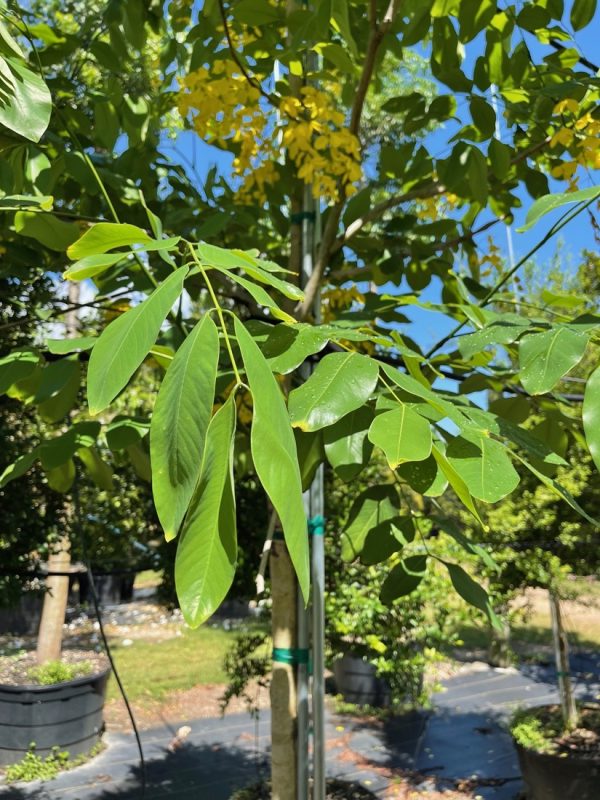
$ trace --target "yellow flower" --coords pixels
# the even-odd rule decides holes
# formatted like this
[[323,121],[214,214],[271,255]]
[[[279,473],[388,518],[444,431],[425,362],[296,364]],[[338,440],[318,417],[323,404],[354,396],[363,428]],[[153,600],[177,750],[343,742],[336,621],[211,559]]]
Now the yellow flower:
[[577,113],[579,107],[579,103],[575,99],[571,98],[565,98],[557,103],[554,107],[553,112],[556,114],[561,114],[567,111],[573,114]]
[[550,146],[555,147],[558,143],[564,147],[569,147],[573,140],[575,136],[574,131],[566,127],[562,127],[554,134],[550,142]]

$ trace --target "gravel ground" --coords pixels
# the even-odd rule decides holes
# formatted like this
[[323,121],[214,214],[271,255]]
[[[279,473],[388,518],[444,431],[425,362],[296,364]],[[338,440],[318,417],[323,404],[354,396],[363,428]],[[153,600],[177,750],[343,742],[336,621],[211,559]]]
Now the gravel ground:
[[[0,684],[17,685],[31,685],[38,682],[29,677],[29,671],[38,666],[36,659],[35,652],[29,651],[10,656],[0,656]],[[64,650],[61,660],[69,664],[91,664],[91,669],[86,674],[100,673],[108,667],[108,660],[104,654],[86,650]]]

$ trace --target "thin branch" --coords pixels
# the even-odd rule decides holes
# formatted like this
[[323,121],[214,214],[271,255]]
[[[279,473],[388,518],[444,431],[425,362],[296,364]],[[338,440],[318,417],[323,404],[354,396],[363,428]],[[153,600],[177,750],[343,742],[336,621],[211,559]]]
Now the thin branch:
[[276,97],[264,90],[259,81],[250,74],[238,54],[233,43],[227,19],[227,14],[223,0],[218,0],[219,4],[220,13],[231,57],[237,65],[247,82],[257,90],[271,104],[276,107],[278,106],[278,101]]
[[[354,134],[358,136],[362,114],[367,93],[374,71],[378,50],[385,36],[389,32],[395,16],[399,0],[391,0],[381,23],[378,25],[371,5],[371,30],[364,62],[351,111],[349,130]],[[310,313],[316,298],[326,267],[330,260],[337,235],[340,220],[346,201],[342,199],[330,208],[312,273],[305,287],[305,297],[302,303],[297,306],[296,315],[299,320],[304,320]]]
[[418,189],[414,189],[399,195],[396,195],[378,204],[372,208],[362,216],[352,222],[348,227],[342,236],[338,237],[332,249],[332,254],[338,251],[366,225],[382,216],[386,211],[404,203],[419,199],[425,199],[443,194],[447,191],[444,185],[437,183],[430,183]]
[[265,576],[272,544],[277,518],[276,510],[272,510],[269,521],[264,544],[261,555],[258,572],[255,581],[257,596],[263,595],[265,588]]
[[[580,55],[578,59],[578,63],[587,68],[596,75],[600,71],[600,67],[589,60],[582,55]],[[561,52],[567,49],[562,43],[554,39],[550,39],[549,44],[553,47],[558,51]]]

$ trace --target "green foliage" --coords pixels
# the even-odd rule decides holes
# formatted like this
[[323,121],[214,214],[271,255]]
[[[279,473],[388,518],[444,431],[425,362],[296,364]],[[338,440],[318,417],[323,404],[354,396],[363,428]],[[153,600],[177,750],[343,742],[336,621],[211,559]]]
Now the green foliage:
[[546,713],[543,721],[538,710],[519,710],[512,718],[510,724],[510,732],[518,743],[525,748],[534,750],[541,753],[553,753],[557,751],[557,746],[553,740],[562,730],[562,721],[560,714],[554,715]]
[[91,354],[88,376],[88,401],[91,414],[97,414],[104,409],[126,385],[149,351],[156,341],[159,331],[169,311],[181,293],[187,268],[181,268],[164,281],[146,301],[132,308],[107,326],[95,344]]
[[86,662],[78,663],[67,663],[63,661],[49,661],[41,665],[32,668],[28,671],[27,676],[28,680],[39,685],[50,685],[63,682],[67,682],[80,677],[90,674],[92,668],[91,664]]
[[[154,4],[73,3],[68,10],[34,1],[25,15],[33,40],[17,15],[4,15],[18,42],[1,35],[0,57],[24,79],[6,92],[1,180],[4,278],[12,325],[27,306],[27,288],[35,275],[65,273],[64,253],[75,262],[65,274],[94,286],[93,312],[79,320],[83,339],[93,339],[89,364],[79,348],[42,344],[65,313],[76,311],[51,291],[47,302],[27,309],[40,335],[3,343],[0,371],[0,386],[45,424],[5,466],[0,484],[23,479],[40,465],[49,488],[70,492],[79,463],[104,492],[109,492],[111,465],[129,463],[144,480],[152,479],[159,515],[169,538],[183,525],[179,574],[188,617],[198,624],[226,594],[234,570],[232,467],[256,473],[280,518],[305,599],[309,592],[308,547],[302,493],[317,465],[327,459],[343,479],[354,480],[387,455],[388,472],[359,497],[344,535],[344,558],[385,559],[398,582],[390,597],[422,583],[423,558],[435,570],[444,556],[419,552],[407,518],[422,521],[430,497],[456,497],[479,525],[485,515],[480,504],[494,504],[515,489],[525,469],[594,525],[594,519],[554,471],[566,451],[560,436],[540,437],[527,425],[528,412],[514,420],[506,402],[483,411],[472,392],[491,389],[503,401],[520,394],[548,428],[556,411],[568,429],[557,388],[594,353],[599,321],[546,296],[553,313],[539,316],[508,289],[511,272],[491,280],[475,247],[484,214],[509,223],[525,189],[533,199],[526,227],[575,202],[544,240],[597,199],[596,189],[548,194],[548,178],[589,166],[589,141],[597,124],[597,88],[568,47],[540,58],[522,44],[524,32],[546,46],[554,40],[571,41],[562,5],[500,9],[495,2],[410,3],[385,20],[378,4],[367,24],[357,3],[316,4],[293,13],[244,0],[227,9],[225,24],[248,75],[240,75],[223,45],[223,17],[214,4],[184,14],[175,4],[164,13]],[[212,169],[201,183],[164,154],[164,138],[189,125],[234,157],[235,181]],[[299,290],[304,195],[312,190],[326,206],[313,280]],[[402,330],[415,306],[455,323],[450,333],[425,353]],[[298,156],[324,144],[310,128],[304,137],[287,109],[315,102],[306,119],[330,115],[319,135],[355,149],[356,156],[324,147],[321,160]],[[128,415],[120,411],[149,372],[157,386],[166,370],[150,433],[151,462],[147,435],[153,396]],[[309,77],[316,94],[298,92],[307,51],[322,52],[326,66]],[[476,606],[490,610],[488,601],[452,560],[455,583]],[[422,81],[399,87],[401,64],[410,58],[427,64]],[[595,4],[577,1],[568,17],[577,30],[592,20]],[[427,131],[450,120],[446,149],[430,152]],[[232,119],[229,97],[250,123],[234,135],[218,126]],[[203,130],[198,98],[224,106]],[[225,421],[224,402],[231,422],[209,449],[205,433]],[[172,89],[181,75],[201,84],[180,97]],[[442,286],[438,301],[425,300],[421,292],[434,282]],[[455,537],[470,565],[481,551]],[[459,381],[461,392],[439,388],[439,375]],[[329,347],[306,381],[304,363]],[[495,103],[502,106],[503,142],[497,141]],[[61,101],[54,115],[47,114],[47,90]],[[225,97],[217,87],[229,68],[234,70]],[[202,353],[196,352],[198,331],[211,331]],[[277,86],[268,81],[276,60],[283,65]],[[18,105],[27,124],[9,127]],[[389,118],[401,119],[401,134],[390,133]],[[260,197],[243,195],[253,179]],[[593,383],[585,414],[594,415]],[[249,29],[261,18],[260,42]],[[595,453],[594,424],[585,425]],[[281,137],[270,136],[277,121],[284,127]],[[256,169],[265,166],[273,173],[266,181]],[[206,313],[216,313],[218,337]],[[79,404],[85,382],[89,407]],[[206,540],[198,531],[211,516]],[[235,85],[245,98],[236,105]]]
[[233,645],[228,649],[223,663],[223,667],[228,679],[227,687],[221,699],[221,706],[223,713],[233,698],[238,697],[244,700],[248,711],[253,714],[257,714],[257,696],[250,694],[250,687],[264,688],[268,686],[268,676],[271,670],[272,657],[269,650],[270,638],[266,631],[249,630],[238,634]]
[[233,442],[235,419],[235,407],[232,395],[226,403],[213,417],[208,428],[201,474],[189,507],[179,542],[175,564],[175,580],[178,597],[186,622],[194,627],[202,623],[217,609],[229,590],[235,573],[237,541],[235,523],[235,500],[233,488]]
[[60,772],[78,767],[97,755],[104,749],[104,745],[100,743],[96,744],[88,753],[84,753],[74,758],[70,758],[69,752],[56,747],[52,748],[51,753],[45,757],[38,756],[35,752],[35,744],[31,743],[30,749],[21,762],[9,765],[6,769],[6,782],[10,784],[16,782],[25,782],[37,780],[46,781],[56,778]]
[[196,326],[179,349],[168,369],[157,397],[152,418],[150,435],[153,476],[153,490],[157,511],[168,541],[175,537],[188,507],[202,468],[202,455],[212,409],[218,363],[219,342],[217,329],[209,316],[205,316]]

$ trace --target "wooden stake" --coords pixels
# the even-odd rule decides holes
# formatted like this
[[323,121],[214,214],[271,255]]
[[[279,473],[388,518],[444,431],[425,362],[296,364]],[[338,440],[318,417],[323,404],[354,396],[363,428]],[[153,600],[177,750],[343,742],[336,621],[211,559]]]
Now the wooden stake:
[[568,641],[565,629],[563,625],[559,598],[551,588],[549,594],[555,658],[558,680],[558,685],[565,727],[568,730],[572,730],[578,726],[578,714],[573,693],[570,672]]
[[[295,665],[274,660],[270,690],[271,710],[271,742],[272,800],[295,800],[297,783],[296,741],[297,737],[297,707]],[[289,651],[297,648],[297,626],[296,619],[297,585],[293,568],[285,543],[280,540],[274,540],[271,547],[270,570],[272,601],[272,628],[273,648]]]

